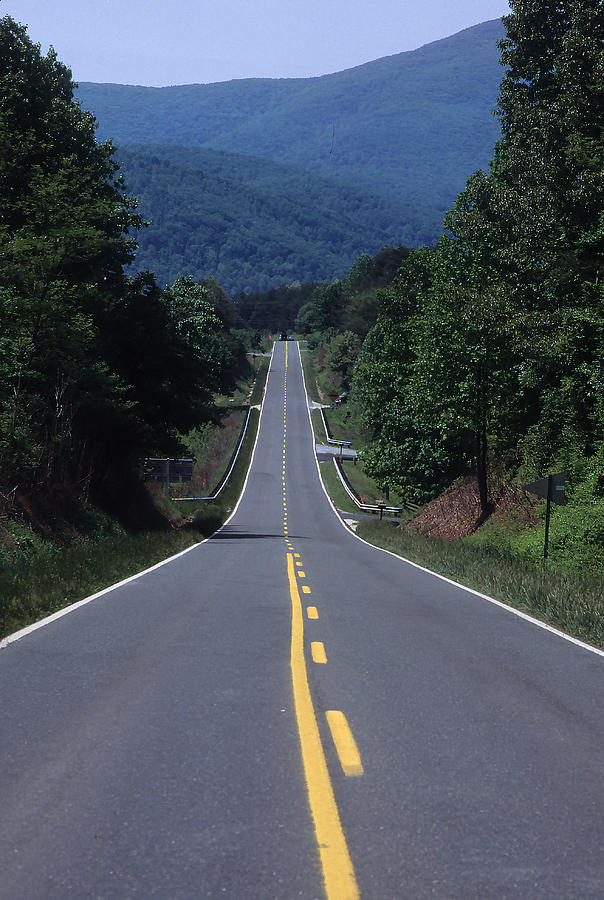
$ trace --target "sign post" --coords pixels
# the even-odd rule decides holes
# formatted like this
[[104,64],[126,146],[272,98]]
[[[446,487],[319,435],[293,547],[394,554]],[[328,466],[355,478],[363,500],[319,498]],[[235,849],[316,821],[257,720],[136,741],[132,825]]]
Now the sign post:
[[552,501],[558,505],[566,505],[565,484],[565,473],[557,473],[536,481],[525,486],[525,490],[535,494],[539,497],[546,499],[546,521],[545,526],[544,559],[548,558],[549,535],[550,525],[551,507]]
[[194,459],[147,458],[144,462],[144,477],[146,481],[158,481],[165,484],[165,498],[166,512],[169,508],[169,502],[170,484],[177,481],[191,482]]

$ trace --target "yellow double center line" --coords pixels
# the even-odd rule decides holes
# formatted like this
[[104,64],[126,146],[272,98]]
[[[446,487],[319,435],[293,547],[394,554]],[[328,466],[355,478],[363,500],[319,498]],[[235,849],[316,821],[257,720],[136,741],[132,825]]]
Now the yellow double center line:
[[341,822],[319,732],[308,681],[304,650],[304,636],[302,606],[296,578],[293,554],[287,553],[288,576],[292,606],[291,664],[294,700],[310,808],[314,824],[328,900],[346,900],[359,897],[358,887]]
[[[283,425],[283,463],[282,480],[284,540],[287,546],[287,566],[292,608],[291,667],[294,703],[301,745],[301,751],[311,813],[313,820],[323,873],[324,885],[328,900],[353,900],[359,896],[355,875],[342,826],[320,736],[308,680],[304,649],[304,635],[303,612],[297,579],[306,579],[299,553],[294,553],[294,548],[289,538],[287,523],[287,470],[286,461],[287,439],[287,386],[288,348],[286,344],[285,354]],[[342,713],[328,710],[327,720],[345,775],[360,775],[363,771],[353,738]],[[311,654],[314,662],[326,662],[324,644],[314,641],[311,645]],[[318,619],[318,611],[315,606],[306,608],[309,618]],[[304,583],[301,591],[310,595],[311,589]]]

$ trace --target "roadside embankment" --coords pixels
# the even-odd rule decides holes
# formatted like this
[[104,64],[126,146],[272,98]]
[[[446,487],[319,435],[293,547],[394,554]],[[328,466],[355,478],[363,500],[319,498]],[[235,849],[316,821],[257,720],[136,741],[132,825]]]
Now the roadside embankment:
[[[79,511],[77,517],[57,521],[43,528],[21,513],[4,523],[0,535],[0,638],[149,567],[208,537],[226,521],[240,496],[252,455],[260,416],[259,409],[252,409],[246,434],[229,480],[217,501],[190,504],[186,512],[176,510],[177,504],[170,503],[169,517],[157,513],[163,513],[163,485],[157,492],[154,526],[133,531],[123,526],[118,520],[91,506]],[[254,407],[261,402],[270,361],[265,357],[258,369],[248,402]],[[223,457],[213,459],[211,469],[219,479],[230,458],[233,440],[219,443]],[[233,439],[237,440],[240,429],[236,427]]]

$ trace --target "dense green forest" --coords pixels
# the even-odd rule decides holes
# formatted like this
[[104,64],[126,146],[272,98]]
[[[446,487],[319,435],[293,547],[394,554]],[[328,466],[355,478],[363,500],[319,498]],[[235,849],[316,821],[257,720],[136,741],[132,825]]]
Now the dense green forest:
[[[116,154],[129,191],[139,199],[138,213],[151,224],[139,233],[136,268],[155,271],[159,284],[169,283],[184,273],[199,279],[212,275],[230,294],[264,291],[295,282],[329,281],[343,274],[360,254],[376,252],[383,245],[402,240],[410,244],[428,239],[431,230],[428,220],[420,229],[420,220],[403,202],[391,200],[358,187],[350,187],[270,161],[201,148],[122,146]],[[413,220],[417,224],[415,233],[404,223]]]
[[312,282],[301,284],[284,285],[265,291],[256,291],[248,293],[241,293],[235,296],[233,301],[236,312],[248,328],[264,331],[268,331],[271,336],[291,331],[299,309],[308,302],[319,286]]
[[604,300],[602,281],[604,254],[604,23],[600,4],[587,0],[550,4],[512,0],[500,47],[505,71],[496,108],[503,132],[488,171],[473,174],[445,220],[450,233],[433,247],[410,251],[391,286],[378,293],[374,322],[363,342],[352,340],[351,316],[359,295],[346,289],[346,280],[320,288],[298,314],[298,327],[317,332],[311,340],[323,343],[336,360],[339,354],[351,375],[351,394],[375,440],[364,457],[367,471],[420,503],[446,489],[458,477],[474,471],[478,481],[483,517],[491,511],[493,494],[506,479],[525,481],[552,471],[566,471],[572,500],[559,538],[558,555],[572,557],[577,546],[579,565],[601,572],[604,566]]
[[352,329],[356,335],[364,337],[375,322],[380,309],[379,289],[391,283],[401,263],[411,251],[400,244],[399,247],[385,246],[373,257],[365,253],[358,258],[346,276],[336,282],[319,284],[308,282],[303,284],[283,285],[269,290],[238,294],[233,299],[234,310],[248,328],[277,333],[294,329],[299,333],[318,330],[322,338],[341,329]]
[[213,281],[199,284],[186,277],[161,290],[151,272],[127,276],[124,269],[134,261],[140,219],[119,175],[111,143],[96,141],[94,118],[76,104],[71,74],[51,49],[45,57],[23,27],[6,16],[0,20],[0,488],[3,507],[11,508],[16,495],[43,497],[56,513],[72,500],[75,504],[91,496],[107,504],[128,503],[138,481],[141,457],[181,452],[183,434],[216,417],[214,394],[231,390],[238,372],[247,365],[242,334],[233,329],[236,317],[224,293]]
[[84,108],[92,110],[99,122],[98,136],[120,145],[119,155],[129,191],[141,199],[141,215],[152,223],[139,234],[139,266],[152,269],[163,284],[182,274],[215,278],[230,292],[263,291],[296,281],[328,280],[343,276],[359,254],[376,252],[382,245],[403,243],[415,247],[435,242],[442,233],[442,219],[469,175],[489,160],[500,129],[492,113],[501,76],[496,42],[503,32],[499,20],[480,25],[414,51],[395,55],[343,72],[311,79],[248,79],[218,84],[149,88],[124,85],[82,83],[76,92]]

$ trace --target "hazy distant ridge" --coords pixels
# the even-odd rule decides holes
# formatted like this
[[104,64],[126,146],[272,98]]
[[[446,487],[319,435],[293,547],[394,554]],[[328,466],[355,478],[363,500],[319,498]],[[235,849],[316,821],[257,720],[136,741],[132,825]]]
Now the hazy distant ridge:
[[[400,240],[417,244],[439,236],[442,217],[473,170],[487,167],[500,128],[492,113],[502,75],[496,42],[504,34],[502,23],[495,19],[410,52],[394,55],[335,74],[305,79],[248,79],[212,84],[155,88],[85,83],[79,86],[79,98],[98,117],[100,139],[111,137],[118,145],[145,144],[201,147],[270,160],[346,185],[359,186],[393,201],[405,218],[400,223]],[[376,233],[365,223],[369,251],[375,248]]]

